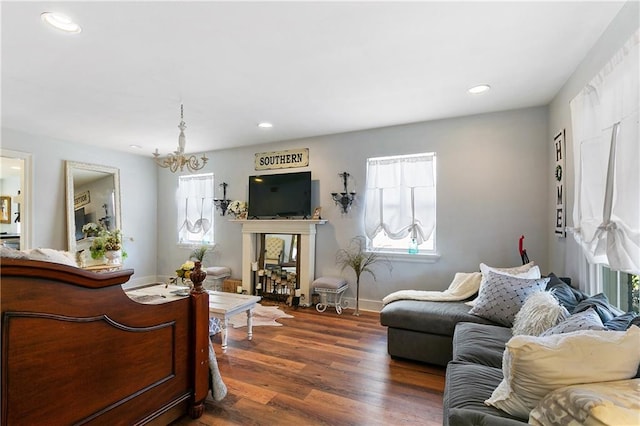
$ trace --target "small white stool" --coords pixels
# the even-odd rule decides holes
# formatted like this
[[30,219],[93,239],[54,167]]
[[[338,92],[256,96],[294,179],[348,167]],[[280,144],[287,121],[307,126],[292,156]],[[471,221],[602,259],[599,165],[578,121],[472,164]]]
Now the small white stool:
[[348,287],[348,283],[343,278],[335,277],[321,277],[313,281],[312,285],[314,292],[320,294],[320,302],[316,306],[316,310],[319,312],[324,312],[329,307],[335,307],[337,313],[342,314],[342,309],[348,307],[348,302],[341,299],[344,292]]
[[207,274],[203,287],[208,290],[218,291],[222,291],[222,284],[224,279],[231,276],[231,270],[229,267],[219,266],[214,266],[210,267],[206,267],[205,270]]

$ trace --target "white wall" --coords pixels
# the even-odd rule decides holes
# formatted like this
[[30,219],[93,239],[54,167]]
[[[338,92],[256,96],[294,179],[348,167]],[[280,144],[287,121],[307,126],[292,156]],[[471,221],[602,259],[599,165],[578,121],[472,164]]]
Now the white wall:
[[124,241],[129,257],[125,262],[125,267],[136,269],[133,280],[144,281],[155,280],[157,265],[156,261],[157,201],[158,188],[156,182],[158,170],[150,158],[44,137],[2,128],[2,147],[10,150],[33,153],[33,247],[45,247],[67,250],[67,231],[65,205],[65,160],[77,161],[115,167],[120,169],[122,217],[122,228],[126,238],[133,238],[133,241]]
[[[562,129],[566,129],[566,143],[567,153],[565,169],[567,205],[566,213],[568,226],[573,226],[574,183],[573,136],[571,125],[571,117],[569,103],[577,94],[602,68],[640,26],[640,4],[636,1],[628,1],[562,88],[554,98],[549,107],[549,129],[547,138],[549,150],[547,175],[549,179],[548,202],[554,204],[554,197],[555,185],[552,179],[555,165],[555,159],[552,147],[553,137]],[[571,234],[567,234],[567,238],[559,238],[552,235],[549,241],[549,265],[552,270],[564,275],[578,279],[577,263],[578,248]],[[549,232],[553,233],[554,225],[554,217],[550,217],[548,226]]]
[[[362,131],[211,152],[207,154],[212,159],[203,171],[214,172],[216,182],[229,182],[228,195],[231,199],[248,200],[248,176],[255,174],[254,153],[299,148],[309,148],[310,166],[306,168],[288,169],[273,172],[312,170],[312,204],[323,206],[322,217],[330,222],[318,227],[316,247],[316,276],[341,274],[334,261],[336,251],[347,244],[351,237],[364,234],[362,223],[362,203],[357,203],[349,215],[343,217],[331,199],[330,193],[343,189],[339,172],[346,171],[354,177],[349,187],[362,195],[365,181],[365,164],[368,157],[436,151],[437,155],[438,179],[437,211],[438,216],[437,247],[441,257],[436,263],[397,261],[391,274],[381,269],[375,282],[366,274],[361,281],[361,307],[375,307],[385,295],[400,289],[445,289],[457,271],[477,271],[480,261],[497,266],[513,266],[521,263],[517,248],[520,235],[524,234],[529,257],[539,263],[543,271],[547,271],[548,219],[551,211],[548,205],[546,172],[548,168],[547,125],[547,108],[541,107]],[[176,247],[175,234],[165,231],[175,227],[176,217],[174,199],[177,177],[166,170],[161,170],[159,176],[158,227],[159,231],[158,270],[159,275],[170,275],[188,255],[189,250]],[[215,263],[232,267],[234,278],[242,275],[241,257],[241,225],[216,215],[215,234],[218,245]],[[342,275],[353,283],[353,274],[345,270]],[[353,287],[348,295],[356,294]]]

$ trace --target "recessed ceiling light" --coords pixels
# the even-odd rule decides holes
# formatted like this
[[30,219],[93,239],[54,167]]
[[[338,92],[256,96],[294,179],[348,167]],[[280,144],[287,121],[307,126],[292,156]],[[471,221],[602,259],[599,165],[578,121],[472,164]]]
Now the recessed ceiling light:
[[262,122],[258,124],[259,129],[260,128],[272,128],[273,126],[274,125],[268,122]]
[[468,89],[468,93],[473,94],[479,94],[487,91],[491,89],[490,85],[484,84],[483,85],[479,85],[472,87]]
[[45,12],[41,14],[41,18],[43,21],[57,29],[70,33],[80,33],[82,29],[77,23],[73,22],[70,18],[65,15],[59,13],[53,12]]
[[135,144],[130,144],[130,146],[129,144],[130,148],[137,149],[141,149],[143,148],[139,145]]

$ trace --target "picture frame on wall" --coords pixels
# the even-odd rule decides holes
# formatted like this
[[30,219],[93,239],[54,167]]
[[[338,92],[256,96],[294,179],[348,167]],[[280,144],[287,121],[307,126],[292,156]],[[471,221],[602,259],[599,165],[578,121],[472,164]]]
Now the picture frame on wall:
[[0,196],[0,223],[7,224],[11,223],[11,196]]
[[321,207],[316,207],[314,210],[312,217],[313,220],[320,220],[321,218]]

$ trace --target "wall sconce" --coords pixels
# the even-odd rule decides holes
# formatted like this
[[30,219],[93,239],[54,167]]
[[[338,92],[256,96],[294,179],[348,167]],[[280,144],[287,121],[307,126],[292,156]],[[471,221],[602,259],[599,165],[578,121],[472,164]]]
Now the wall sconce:
[[355,191],[348,192],[347,187],[347,180],[350,174],[346,172],[338,174],[343,178],[344,192],[331,194],[333,199],[336,204],[341,207],[342,213],[346,214],[349,210],[354,200],[356,195]]
[[223,198],[221,199],[214,199],[214,203],[217,209],[218,208],[219,209],[222,216],[225,216],[228,207],[231,202],[231,200],[227,199],[226,194],[226,189],[228,185],[225,181],[219,185],[223,188]]

